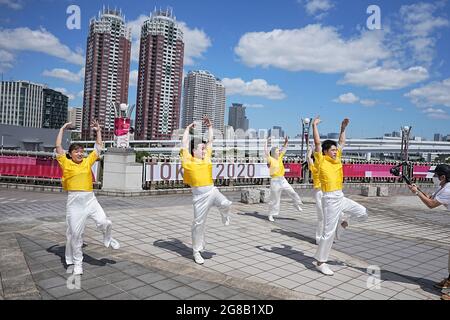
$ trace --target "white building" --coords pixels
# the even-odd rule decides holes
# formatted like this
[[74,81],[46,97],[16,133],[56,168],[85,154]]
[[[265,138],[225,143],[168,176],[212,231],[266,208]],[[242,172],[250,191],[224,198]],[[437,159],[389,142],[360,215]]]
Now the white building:
[[74,132],[75,131],[81,132],[82,121],[83,111],[82,113],[82,108],[72,107],[68,109],[68,122],[72,122],[72,124],[75,128]]
[[44,86],[26,81],[0,81],[0,123],[3,124],[27,127],[42,128],[42,116],[44,101]]
[[[184,128],[194,121],[201,121],[203,116],[206,115],[212,120],[214,128],[224,133],[224,120],[226,99],[225,94],[225,87],[216,77],[207,71],[199,71],[190,71],[184,80],[183,108],[182,115],[182,122],[181,127]],[[206,129],[203,125],[204,131]]]

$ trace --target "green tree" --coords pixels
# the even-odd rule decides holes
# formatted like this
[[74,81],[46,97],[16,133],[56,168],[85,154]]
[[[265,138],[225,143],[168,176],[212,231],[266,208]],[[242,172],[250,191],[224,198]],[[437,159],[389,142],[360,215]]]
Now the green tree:
[[143,159],[144,157],[148,157],[150,154],[148,152],[144,151],[137,151],[136,154],[136,161],[142,163],[143,163]]

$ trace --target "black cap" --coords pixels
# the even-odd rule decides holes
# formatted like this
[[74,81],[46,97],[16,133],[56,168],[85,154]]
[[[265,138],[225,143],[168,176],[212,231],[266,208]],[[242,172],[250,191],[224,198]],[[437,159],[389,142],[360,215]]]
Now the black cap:
[[444,176],[448,177],[446,178],[450,178],[450,165],[444,164],[439,164],[441,165],[437,165],[434,170],[429,170],[429,172],[435,173],[439,176],[445,175]]

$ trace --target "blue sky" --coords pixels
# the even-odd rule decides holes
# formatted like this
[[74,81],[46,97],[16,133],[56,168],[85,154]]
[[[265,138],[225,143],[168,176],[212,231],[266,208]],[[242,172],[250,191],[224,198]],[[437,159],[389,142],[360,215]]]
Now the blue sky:
[[[448,0],[428,2],[391,0],[379,1],[351,0],[285,0],[213,1],[209,0],[137,1],[0,0],[0,69],[5,80],[28,80],[64,90],[70,97],[70,106],[81,106],[84,57],[89,21],[104,5],[121,8],[132,29],[134,58],[131,65],[131,78],[136,77],[139,28],[141,23],[155,6],[163,8],[170,6],[185,32],[185,71],[204,69],[222,79],[227,89],[227,107],[234,102],[246,104],[251,127],[258,129],[281,125],[291,137],[300,131],[300,118],[320,115],[323,120],[321,132],[336,132],[343,117],[352,119],[348,131],[349,137],[372,137],[396,130],[402,125],[413,125],[413,135],[431,138],[434,133],[450,134],[450,4]],[[77,4],[81,10],[81,30],[69,30],[66,26],[67,6]],[[379,5],[381,16],[381,30],[369,30],[366,22],[370,15],[366,11],[370,4]],[[129,104],[135,104],[136,86],[132,85],[129,92]]]

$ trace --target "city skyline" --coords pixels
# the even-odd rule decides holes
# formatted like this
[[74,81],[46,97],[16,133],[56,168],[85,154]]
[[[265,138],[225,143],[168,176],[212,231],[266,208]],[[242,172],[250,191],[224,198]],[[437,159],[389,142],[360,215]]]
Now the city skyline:
[[[19,10],[3,5],[0,15],[0,69],[5,81],[11,78],[46,84],[52,88],[65,89],[70,99],[69,106],[80,106],[82,101],[84,59],[89,22],[104,5],[121,8],[132,35],[129,99],[130,105],[136,101],[140,27],[155,5],[162,8],[171,7],[182,27],[186,42],[184,74],[191,70],[207,70],[223,80],[227,93],[227,106],[236,101],[243,103],[254,128],[269,128],[280,124],[289,136],[294,136],[300,132],[300,118],[320,115],[323,120],[320,132],[336,132],[343,117],[351,118],[348,135],[354,137],[382,136],[386,132],[397,130],[403,125],[413,125],[413,134],[432,140],[434,133],[448,134],[450,98],[449,35],[448,0],[429,3],[417,1],[380,1],[378,5],[381,11],[381,30],[369,30],[366,25],[368,1],[324,1],[331,5],[327,9],[314,7],[315,0],[277,2],[261,1],[256,12],[253,4],[230,1],[225,4],[205,2],[164,1],[139,6],[122,1],[74,1],[81,8],[81,29],[68,30],[66,26],[68,2],[23,2]],[[226,13],[232,13],[238,24],[229,23]],[[56,18],[50,19],[49,11]]]

